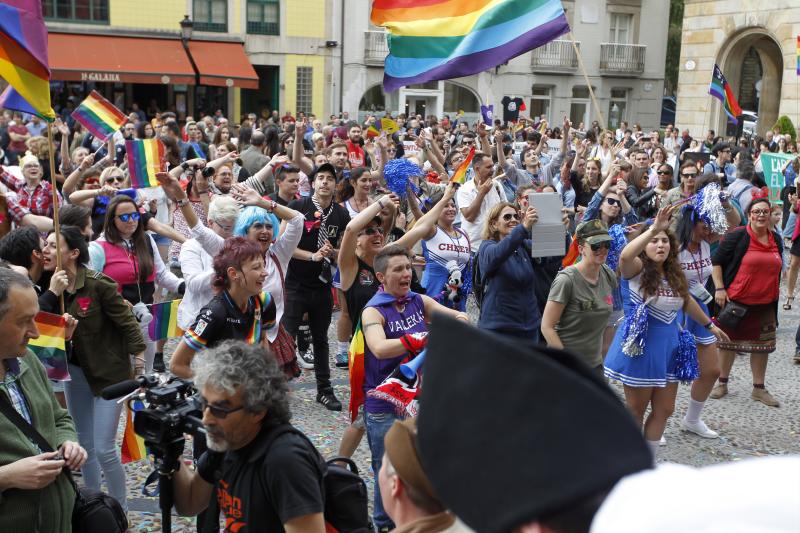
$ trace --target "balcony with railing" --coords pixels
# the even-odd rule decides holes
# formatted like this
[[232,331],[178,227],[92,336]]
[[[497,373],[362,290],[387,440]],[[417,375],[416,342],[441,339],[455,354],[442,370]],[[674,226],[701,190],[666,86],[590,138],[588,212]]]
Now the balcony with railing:
[[646,45],[638,45],[614,43],[601,43],[600,70],[605,74],[616,74],[623,75],[640,74],[644,71],[645,61]]
[[[554,40],[532,51],[531,56],[531,66],[533,71],[538,72],[569,71],[576,69],[578,65],[577,55],[571,41],[567,40]],[[580,42],[576,42],[576,46],[580,49]]]
[[384,31],[371,31],[367,30],[365,34],[364,59],[364,63],[368,65],[373,65],[382,66],[389,52],[387,38],[387,33]]

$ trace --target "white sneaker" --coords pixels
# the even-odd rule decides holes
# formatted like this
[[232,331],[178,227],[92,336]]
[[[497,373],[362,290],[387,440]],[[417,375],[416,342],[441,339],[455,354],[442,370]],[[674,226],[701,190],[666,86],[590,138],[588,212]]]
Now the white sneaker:
[[314,368],[314,356],[313,351],[310,347],[308,350],[302,353],[298,353],[297,361],[299,366],[304,369],[308,370]]
[[681,427],[686,431],[692,432],[701,437],[711,439],[718,438],[720,434],[708,428],[702,420],[698,420],[697,422],[689,422],[685,419],[681,419]]
[[666,438],[663,434],[659,442],[659,446],[666,446],[667,444]]

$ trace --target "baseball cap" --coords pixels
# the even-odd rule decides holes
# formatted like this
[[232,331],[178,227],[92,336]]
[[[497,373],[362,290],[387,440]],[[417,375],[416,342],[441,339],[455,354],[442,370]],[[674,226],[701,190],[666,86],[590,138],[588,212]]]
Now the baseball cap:
[[582,223],[577,226],[576,233],[576,237],[579,243],[584,244],[595,244],[603,242],[608,242],[612,241],[612,237],[609,235],[608,228],[605,223],[598,219],[594,219]]

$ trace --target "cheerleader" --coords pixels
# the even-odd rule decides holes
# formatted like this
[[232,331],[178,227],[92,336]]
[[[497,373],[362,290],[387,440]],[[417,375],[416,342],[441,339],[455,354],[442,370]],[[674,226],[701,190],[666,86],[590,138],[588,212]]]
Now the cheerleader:
[[[680,327],[677,320],[680,309],[719,339],[727,339],[726,335],[712,322],[689,293],[688,284],[678,261],[678,247],[676,238],[669,230],[670,218],[677,207],[671,206],[659,211],[652,225],[627,245],[621,253],[619,265],[626,322],[618,330],[609,349],[604,365],[606,377],[623,383],[626,403],[634,418],[643,428],[644,435],[655,457],[667,421],[673,412],[679,378],[678,349],[689,350],[688,346],[680,347]],[[646,420],[644,416],[649,405],[652,409]]]

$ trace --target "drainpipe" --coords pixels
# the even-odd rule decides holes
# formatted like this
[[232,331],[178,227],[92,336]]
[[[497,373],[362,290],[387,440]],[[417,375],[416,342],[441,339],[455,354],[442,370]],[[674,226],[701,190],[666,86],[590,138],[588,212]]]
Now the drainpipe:
[[340,17],[340,49],[339,72],[339,112],[343,114],[343,91],[344,83],[343,85],[344,63],[344,35],[345,13],[345,6],[346,0],[341,0]]

